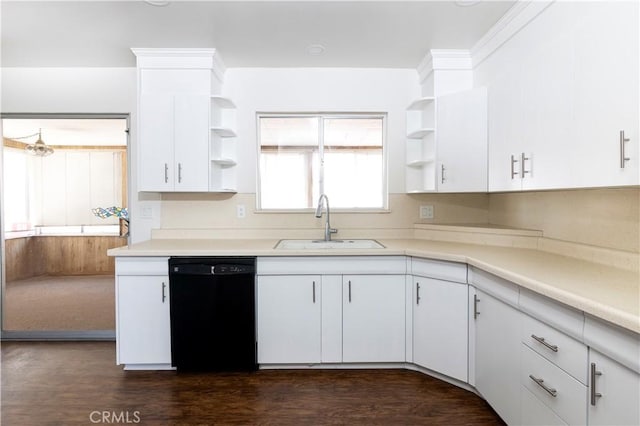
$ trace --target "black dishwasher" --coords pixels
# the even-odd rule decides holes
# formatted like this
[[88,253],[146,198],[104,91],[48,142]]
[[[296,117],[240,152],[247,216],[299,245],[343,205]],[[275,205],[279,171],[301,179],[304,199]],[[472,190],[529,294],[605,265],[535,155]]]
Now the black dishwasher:
[[227,257],[173,257],[169,259],[170,293],[171,345],[172,364],[177,370],[208,371],[249,371],[257,369],[255,319],[255,281],[256,259],[248,257],[231,258]]

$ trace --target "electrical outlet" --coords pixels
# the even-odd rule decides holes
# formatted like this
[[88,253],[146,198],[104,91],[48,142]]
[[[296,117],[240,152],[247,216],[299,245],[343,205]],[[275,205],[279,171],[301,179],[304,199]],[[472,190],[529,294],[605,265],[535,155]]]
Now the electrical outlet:
[[153,211],[152,207],[147,207],[142,207],[141,212],[141,218],[144,218],[149,219],[153,217]]
[[237,207],[237,218],[245,218],[246,216],[246,212],[245,205],[241,204],[239,204],[235,207]]
[[420,206],[420,219],[433,219],[434,217],[434,206],[432,205],[422,205],[424,206]]

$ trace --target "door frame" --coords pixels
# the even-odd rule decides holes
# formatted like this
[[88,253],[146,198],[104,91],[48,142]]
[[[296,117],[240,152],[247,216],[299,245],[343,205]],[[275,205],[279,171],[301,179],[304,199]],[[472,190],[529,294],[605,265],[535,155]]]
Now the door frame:
[[[0,196],[0,321],[0,341],[77,341],[81,340],[98,341],[115,341],[116,334],[115,330],[4,330],[4,310],[6,283],[5,243],[4,230],[4,196]],[[4,137],[2,125],[3,119],[116,119],[126,119],[126,130],[127,146],[126,150],[127,166],[127,205],[131,206],[131,114],[127,113],[0,113],[0,135]],[[4,186],[3,173],[0,173],[0,194],[4,194]],[[4,143],[0,147],[0,165],[4,160]],[[130,233],[126,243],[130,243]]]

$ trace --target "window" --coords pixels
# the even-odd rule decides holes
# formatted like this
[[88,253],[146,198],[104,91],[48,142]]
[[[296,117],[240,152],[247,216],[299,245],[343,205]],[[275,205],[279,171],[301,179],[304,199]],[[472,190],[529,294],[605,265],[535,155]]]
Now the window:
[[332,208],[345,209],[384,209],[387,203],[384,140],[385,116],[381,114],[301,114],[289,115],[259,114],[258,118],[259,140],[259,208],[264,210],[303,209],[314,208],[320,195],[324,193],[329,197]]

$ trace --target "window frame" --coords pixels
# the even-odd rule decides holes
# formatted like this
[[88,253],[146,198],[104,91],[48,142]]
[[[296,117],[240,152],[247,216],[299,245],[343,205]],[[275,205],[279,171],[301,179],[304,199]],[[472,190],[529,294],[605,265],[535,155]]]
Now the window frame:
[[389,115],[385,112],[256,112],[256,213],[303,213],[315,211],[314,200],[311,207],[299,208],[262,208],[261,203],[261,131],[260,118],[293,118],[318,117],[320,121],[318,128],[319,145],[309,145],[309,151],[318,150],[321,162],[318,184],[321,192],[324,185],[324,168],[321,163],[324,156],[324,119],[339,119],[360,118],[381,119],[382,125],[382,207],[353,207],[347,208],[331,207],[331,212],[362,213],[389,213],[388,166],[387,121]]

